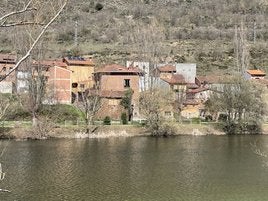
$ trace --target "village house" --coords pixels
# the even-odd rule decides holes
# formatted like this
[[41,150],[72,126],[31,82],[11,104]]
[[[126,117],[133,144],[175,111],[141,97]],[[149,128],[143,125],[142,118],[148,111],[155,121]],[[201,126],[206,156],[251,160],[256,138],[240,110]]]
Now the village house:
[[174,97],[173,114],[180,113],[182,117],[186,118],[199,117],[200,100],[202,96],[202,91],[205,91],[205,88],[201,90],[199,86],[195,83],[196,69],[196,64],[178,64],[172,65],[170,64],[164,65],[160,65],[156,70],[156,76],[159,77],[157,84],[158,88],[165,88],[171,90]]
[[198,101],[194,99],[188,99],[186,100],[185,100],[183,104],[184,106],[181,112],[181,117],[184,118],[188,119],[195,118],[199,118],[200,116],[200,112],[201,112],[200,110],[202,107]]
[[245,78],[248,79],[264,79],[266,75],[267,74],[263,71],[259,69],[256,69],[252,70],[246,70],[245,74]]
[[143,72],[139,69],[134,67],[127,67],[115,64],[107,65],[99,69],[94,73],[95,81],[95,88],[99,89],[102,97],[102,102],[100,111],[98,113],[99,119],[109,115],[113,119],[120,119],[121,114],[123,109],[120,103],[125,94],[127,90],[132,90],[132,112],[133,118],[139,116],[139,88],[140,88],[139,84],[140,76],[143,76]]
[[176,73],[176,67],[172,65],[166,64],[168,65],[164,65],[156,68],[156,71],[155,76],[161,78],[171,78],[172,75]]
[[[177,112],[181,110],[183,106],[183,102],[184,102],[186,98],[187,84],[184,78],[181,74],[174,74],[168,75],[166,74],[159,79],[157,83],[158,84],[158,88],[165,91],[169,91],[170,93],[170,97],[169,97],[172,101],[169,107],[165,107],[164,114],[165,117],[170,118],[170,116],[174,117]],[[166,70],[166,67],[162,67],[165,68]],[[168,110],[169,108],[169,112]]]
[[35,62],[33,63],[33,67],[41,67],[42,69],[42,74],[45,75],[46,79],[46,93],[45,97],[44,104],[71,104],[72,97],[71,94],[71,77],[72,71],[68,70],[67,67],[66,63],[65,63],[61,61],[54,60],[56,61],[48,60],[47,61]]
[[[16,63],[16,60],[17,58],[15,54],[0,54],[0,78],[3,78],[7,73],[13,69]],[[16,73],[15,71],[12,73],[7,77],[0,83],[0,93],[13,93],[15,89],[16,79]]]
[[83,92],[87,89],[93,87],[94,83],[93,74],[95,65],[92,59],[86,59],[82,57],[73,57],[69,56],[71,57],[65,57],[63,58],[63,62],[67,65],[67,69],[71,71],[72,71],[71,77],[72,87],[72,93],[74,97],[72,98],[76,99],[78,95],[78,94]]

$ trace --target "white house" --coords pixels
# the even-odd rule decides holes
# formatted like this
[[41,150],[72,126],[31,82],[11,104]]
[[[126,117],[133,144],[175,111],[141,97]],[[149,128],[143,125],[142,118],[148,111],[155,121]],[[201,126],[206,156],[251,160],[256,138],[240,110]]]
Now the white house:
[[16,84],[17,92],[20,93],[24,93],[28,91],[29,89],[29,84],[28,80],[30,76],[29,72],[19,71],[17,73],[17,80]]
[[149,88],[151,79],[150,74],[150,64],[149,62],[137,61],[138,62],[134,61],[127,61],[126,63],[126,67],[130,67],[130,66],[139,68],[141,70],[144,72],[144,76],[140,76],[139,84],[140,88],[139,91],[141,91],[148,90]]
[[190,63],[177,63],[175,64],[176,68],[176,73],[183,75],[183,78],[184,76],[186,82],[189,83],[195,83],[196,71],[196,64]]

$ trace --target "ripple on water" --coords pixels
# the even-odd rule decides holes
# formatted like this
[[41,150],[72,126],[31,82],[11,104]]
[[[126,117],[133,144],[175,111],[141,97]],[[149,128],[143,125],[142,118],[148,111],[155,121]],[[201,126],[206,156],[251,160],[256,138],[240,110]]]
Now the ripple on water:
[[[247,137],[239,138],[223,136],[219,137],[184,137],[166,139],[144,138],[105,139],[69,140],[63,140],[16,142],[11,142],[3,161],[3,168],[7,168],[7,177],[0,185],[13,191],[9,194],[0,194],[0,200],[25,200],[30,201],[43,200],[47,201],[62,200],[116,200],[129,200],[133,201],[140,200],[153,201],[161,200],[230,201],[235,200],[252,201],[264,201],[268,196],[267,188],[268,182],[262,158],[256,157],[246,145],[251,143],[252,139]],[[263,148],[267,147],[268,137],[257,137]]]

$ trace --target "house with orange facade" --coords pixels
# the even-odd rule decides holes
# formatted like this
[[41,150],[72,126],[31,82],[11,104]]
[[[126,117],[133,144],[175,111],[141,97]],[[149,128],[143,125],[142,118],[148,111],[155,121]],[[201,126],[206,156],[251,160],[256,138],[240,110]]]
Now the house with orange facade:
[[78,96],[79,93],[83,93],[87,89],[92,88],[94,84],[93,73],[94,75],[94,69],[95,65],[92,59],[87,59],[83,57],[76,57],[71,56],[67,57],[64,57],[62,61],[67,65],[67,69],[71,71],[71,75],[72,89],[73,98],[77,100]]
[[46,78],[46,93],[44,103],[47,104],[71,104],[72,100],[71,92],[72,92],[71,87],[72,83],[71,82],[71,77],[72,71],[67,69],[67,65],[63,62],[58,60],[53,61],[51,60],[45,60],[47,61],[35,62],[33,63],[33,67],[37,67],[38,66],[42,68],[42,73]]
[[97,115],[101,118],[106,117],[104,116],[109,116],[113,119],[120,119],[121,114],[124,110],[120,103],[122,99],[125,95],[126,91],[131,90],[132,92],[132,101],[131,99],[132,107],[131,115],[134,118],[139,115],[139,88],[140,88],[139,84],[140,76],[143,76],[143,72],[139,68],[133,67],[127,67],[116,64],[107,65],[97,70],[94,74],[95,83],[96,83],[94,87],[100,91],[102,98],[101,108]]
[[263,71],[259,69],[255,69],[251,70],[246,70],[245,74],[245,78],[248,79],[264,79],[266,75],[267,74]]

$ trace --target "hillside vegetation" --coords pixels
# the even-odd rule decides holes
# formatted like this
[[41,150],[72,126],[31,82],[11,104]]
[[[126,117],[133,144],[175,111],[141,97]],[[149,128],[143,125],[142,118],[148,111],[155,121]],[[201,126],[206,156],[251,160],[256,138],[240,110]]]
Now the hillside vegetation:
[[[116,62],[124,64],[127,59],[149,59],[152,55],[158,58],[158,62],[167,62],[171,61],[182,62],[194,62],[198,64],[198,70],[200,74],[215,72],[231,73],[235,70],[234,51],[234,46],[235,26],[240,26],[242,20],[245,25],[250,56],[250,62],[252,67],[254,66],[265,69],[268,65],[268,57],[266,57],[268,50],[268,4],[266,0],[156,0],[71,0],[67,8],[59,19],[53,26],[45,37],[45,40],[50,41],[47,44],[48,55],[52,57],[58,57],[71,52],[75,54],[93,55],[99,64],[106,63]],[[7,52],[11,51],[13,46],[12,42],[17,32],[13,32],[7,35],[4,29],[0,34],[0,40],[1,44],[0,51]],[[74,47],[75,24],[76,20],[78,24],[78,48]],[[254,36],[254,26],[256,33],[256,43],[253,42]]]

